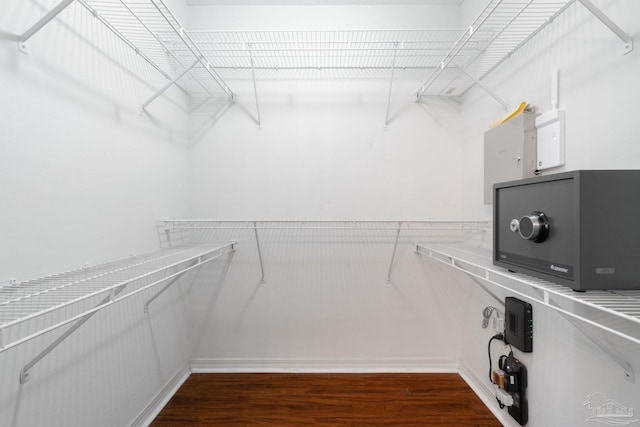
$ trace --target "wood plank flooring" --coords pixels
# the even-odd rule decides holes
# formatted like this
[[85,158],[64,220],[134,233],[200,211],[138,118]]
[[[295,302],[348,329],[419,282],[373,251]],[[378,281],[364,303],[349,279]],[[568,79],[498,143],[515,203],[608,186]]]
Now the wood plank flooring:
[[151,425],[155,427],[204,426],[368,426],[392,425],[397,426],[495,426],[501,425],[458,374],[249,374],[231,373],[227,374],[192,374]]

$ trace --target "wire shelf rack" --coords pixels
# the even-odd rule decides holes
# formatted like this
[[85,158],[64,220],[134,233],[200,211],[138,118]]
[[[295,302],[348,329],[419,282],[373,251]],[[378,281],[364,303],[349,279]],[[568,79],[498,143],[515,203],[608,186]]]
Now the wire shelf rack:
[[[101,18],[102,22],[149,62],[164,75],[187,93],[206,93],[212,96],[217,93],[232,97],[232,93],[228,86],[212,67],[210,62],[178,20],[162,0],[137,1],[129,0],[77,0],[96,16]],[[180,51],[180,56],[174,53]]]
[[526,297],[532,299],[565,315],[632,342],[640,345],[640,290],[621,290],[574,292],[571,288],[520,273],[512,273],[493,265],[491,250],[462,245],[417,244],[417,251],[462,271],[470,275]]
[[[223,245],[206,245],[195,247],[180,247],[149,254],[128,257],[100,264],[21,282],[13,282],[0,286],[0,346],[0,352],[7,350],[43,334],[83,318],[113,303],[134,295],[142,291],[171,280],[235,249],[233,242]],[[17,326],[42,318],[48,315],[47,319],[55,319],[55,322],[44,322],[45,326],[34,331],[27,327],[19,331]],[[95,301],[101,298],[106,298],[96,306]]]
[[[360,30],[214,31],[186,31],[162,0],[76,0],[87,10],[165,77],[170,82],[144,104],[143,109],[174,83],[199,105],[209,100],[233,101],[235,95],[225,81],[252,79],[255,87],[256,71],[260,78],[310,78],[309,70],[331,70],[351,76],[355,73],[376,72],[377,78],[387,79],[396,70],[411,70],[428,76],[417,92],[418,99],[423,96],[461,96],[577,0],[489,0],[467,29]],[[590,0],[578,0],[583,4],[625,41],[628,53],[632,47],[632,39],[602,14]],[[24,46],[26,41],[59,12],[75,0],[62,0],[59,6],[20,37],[19,45]],[[287,71],[276,76],[273,71]]]
[[[418,96],[427,95],[438,95],[461,96],[478,81],[483,78],[567,8],[574,0],[490,0],[464,33],[453,43],[448,52],[439,59],[439,67],[432,71],[418,92]],[[476,49],[468,49],[469,45],[474,45]]]
[[[191,33],[193,38],[207,56],[213,58],[212,66],[220,70],[232,71],[253,69],[258,70],[350,69],[355,70],[389,69],[393,66],[400,69],[431,69],[437,66],[441,57],[445,54],[462,32],[459,28],[448,30],[343,30],[321,31],[200,31]],[[473,50],[477,47],[470,43],[464,50]],[[185,51],[173,51],[179,58]]]
[[161,247],[170,247],[175,244],[197,244],[210,241],[219,241],[233,236],[233,240],[248,241],[254,239],[262,276],[260,282],[265,284],[265,265],[262,254],[264,244],[268,243],[270,248],[276,243],[311,245],[321,247],[328,245],[381,245],[389,247],[390,254],[389,267],[386,279],[388,284],[392,284],[392,274],[398,246],[414,245],[418,241],[445,242],[464,242],[476,238],[483,238],[490,225],[487,221],[444,220],[438,221],[384,220],[201,220],[177,219],[157,222],[158,235]]
[[223,220],[201,220],[177,219],[173,220],[159,221],[157,225],[161,246],[170,246],[174,244],[198,244],[207,241],[225,231],[231,232],[244,230],[263,233],[274,238],[283,233],[300,231],[305,233],[310,243],[327,241],[333,238],[344,238],[356,242],[375,237],[382,243],[392,243],[398,233],[400,243],[410,244],[419,241],[444,242],[463,242],[478,236],[484,236],[489,228],[489,223],[485,221],[461,220],[428,220],[424,221],[400,220]]

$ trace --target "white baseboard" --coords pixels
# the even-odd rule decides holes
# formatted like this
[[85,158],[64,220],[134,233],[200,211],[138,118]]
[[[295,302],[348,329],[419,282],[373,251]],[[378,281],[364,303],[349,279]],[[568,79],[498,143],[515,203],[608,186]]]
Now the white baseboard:
[[184,365],[168,382],[147,406],[137,418],[131,423],[131,427],[145,427],[149,426],[164,407],[188,378],[191,373],[188,366]]
[[496,400],[493,388],[482,381],[472,372],[461,367],[458,373],[469,386],[483,402],[485,405],[505,427],[521,427],[508,413],[506,409],[500,409]]
[[456,361],[446,360],[403,359],[393,360],[366,360],[362,359],[338,360],[303,359],[192,359],[190,363],[192,373],[240,372],[263,373],[269,372],[298,373],[385,373],[408,372],[431,373],[457,373],[460,368]]

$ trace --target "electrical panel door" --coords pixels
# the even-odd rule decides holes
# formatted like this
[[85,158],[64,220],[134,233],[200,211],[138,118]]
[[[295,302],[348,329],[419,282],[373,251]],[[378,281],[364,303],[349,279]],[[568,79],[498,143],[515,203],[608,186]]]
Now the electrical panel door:
[[537,137],[535,126],[535,118],[537,114],[525,112],[498,126],[484,133],[484,204],[493,204],[493,185],[496,183],[510,181],[535,176],[536,167]]

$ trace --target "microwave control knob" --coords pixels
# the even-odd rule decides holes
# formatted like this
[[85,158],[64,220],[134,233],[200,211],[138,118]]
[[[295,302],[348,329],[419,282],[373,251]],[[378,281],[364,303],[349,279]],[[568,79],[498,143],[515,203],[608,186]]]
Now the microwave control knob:
[[523,239],[530,240],[539,243],[545,241],[549,233],[549,222],[546,216],[543,212],[536,212],[538,211],[530,213],[532,214],[524,216],[519,220],[518,232]]

